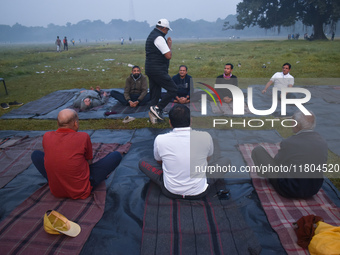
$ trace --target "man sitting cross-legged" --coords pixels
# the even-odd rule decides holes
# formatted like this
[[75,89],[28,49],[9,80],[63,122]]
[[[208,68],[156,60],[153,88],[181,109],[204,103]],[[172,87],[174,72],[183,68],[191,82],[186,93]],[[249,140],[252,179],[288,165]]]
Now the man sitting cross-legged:
[[[214,151],[213,141],[209,133],[205,132],[192,130],[190,127],[191,122],[190,111],[188,107],[178,104],[173,107],[169,113],[170,124],[173,129],[171,132],[159,135],[155,138],[154,145],[154,160],[141,160],[139,163],[139,169],[143,172],[154,182],[161,188],[163,194],[169,198],[196,199],[201,198],[206,195],[208,188],[216,179],[208,179],[205,172],[208,162]],[[230,161],[226,158],[224,158],[217,163],[229,165]]]
[[[298,124],[293,128],[294,135],[282,141],[280,145],[280,149],[273,159],[266,150],[261,146],[256,147],[252,152],[252,158],[256,166],[276,166],[280,167],[284,166],[292,171],[288,172],[283,171],[271,173],[267,172],[261,176],[269,178],[269,182],[273,185],[274,189],[283,197],[305,199],[313,196],[319,191],[323,183],[323,167],[326,166],[328,154],[328,147],[325,141],[314,129],[316,122],[315,114],[309,115],[305,115],[300,111],[294,113],[293,118]],[[320,169],[315,171],[315,169]]]
[[52,194],[57,197],[62,197],[76,199],[84,199],[88,197],[94,187],[101,183],[119,164],[122,158],[122,154],[116,151],[110,153],[106,156],[98,161],[92,164],[93,155],[90,137],[86,132],[77,132],[79,127],[79,121],[77,113],[71,109],[64,109],[58,113],[58,129],[55,131],[46,132],[43,137],[43,144],[44,152],[40,151],[34,151],[31,156],[32,161],[38,170],[47,180]]
[[133,66],[131,73],[127,79],[125,83],[124,94],[118,91],[112,90],[110,94],[124,106],[129,106],[133,108],[139,106],[143,106],[147,104],[150,99],[150,95],[148,93],[148,84],[146,76],[142,74],[139,66]]

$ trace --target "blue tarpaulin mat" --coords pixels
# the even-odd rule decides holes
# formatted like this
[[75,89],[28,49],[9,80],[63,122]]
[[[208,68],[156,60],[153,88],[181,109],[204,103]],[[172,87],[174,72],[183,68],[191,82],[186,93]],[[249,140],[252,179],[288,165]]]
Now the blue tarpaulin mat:
[[[159,134],[166,132],[170,129],[161,129],[145,128],[134,130],[87,130],[91,138],[92,142],[119,143],[123,144],[131,140],[132,144],[129,153],[125,155],[119,166],[109,177],[106,181],[107,190],[105,210],[102,218],[94,228],[80,254],[140,254],[143,222],[144,206],[146,194],[149,184],[149,179],[138,169],[138,163],[141,158],[152,157],[154,138]],[[245,173],[232,178],[225,176],[226,188],[230,189],[231,198],[237,206],[249,227],[252,229],[262,248],[262,254],[286,254],[280,243],[277,235],[270,225],[252,184],[251,178]],[[238,167],[245,164],[241,154],[236,148],[236,144],[265,142],[276,143],[282,140],[279,134],[275,131],[225,130],[206,130],[212,135],[215,146],[219,148],[222,154],[230,158],[232,164]],[[0,206],[0,222],[15,208],[39,188],[46,183],[44,179],[32,164],[0,190],[0,198],[2,202]],[[42,136],[44,131],[0,131],[0,138],[15,136]],[[339,194],[335,187],[326,179],[323,188],[336,205],[340,206]]]

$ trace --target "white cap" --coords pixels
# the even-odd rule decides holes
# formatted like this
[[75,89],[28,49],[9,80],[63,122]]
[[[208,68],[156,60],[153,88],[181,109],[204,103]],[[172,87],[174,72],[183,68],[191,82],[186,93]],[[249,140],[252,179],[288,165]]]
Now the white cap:
[[172,31],[171,27],[170,29],[169,21],[166,19],[160,19],[157,23],[157,25],[163,27],[167,28]]

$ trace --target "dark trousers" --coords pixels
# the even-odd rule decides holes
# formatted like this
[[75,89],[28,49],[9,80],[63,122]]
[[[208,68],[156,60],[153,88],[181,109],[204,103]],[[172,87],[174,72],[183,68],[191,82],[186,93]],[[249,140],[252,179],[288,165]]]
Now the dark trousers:
[[[122,158],[122,156],[119,152],[115,151],[110,153],[103,158],[94,163],[89,165],[90,169],[90,181],[93,188],[100,184],[101,182],[105,180],[108,175],[115,170],[115,169],[119,164]],[[39,172],[48,180],[47,174],[46,171],[44,164],[44,152],[36,150],[31,154],[31,158],[33,163]]]
[[[110,95],[121,103],[122,105],[127,106],[129,105],[128,101],[125,99],[124,94],[118,91],[112,90],[110,93]],[[139,106],[143,106],[147,104],[150,99],[150,96],[148,92],[144,98],[138,105]],[[131,101],[137,101],[140,95],[141,94],[130,94]]]
[[[160,110],[163,110],[166,106],[176,95],[178,90],[177,86],[171,78],[167,73],[162,73],[164,74],[156,75],[148,75],[149,80],[150,100],[150,105],[157,105]],[[161,89],[163,88],[167,91],[165,95],[161,97]],[[158,100],[161,99],[161,101]]]
[[[197,195],[189,196],[184,196],[176,194],[174,194],[167,190],[165,186],[164,187],[163,175],[163,171],[161,165],[156,162],[156,160],[152,159],[143,159],[139,161],[139,168],[143,173],[149,177],[151,181],[152,181],[161,188],[162,193],[167,197],[173,199],[188,199],[190,200],[203,198],[207,193],[210,186],[216,182],[218,178],[224,178],[221,176],[212,175],[213,178],[207,178],[207,182],[209,185],[207,189],[203,192]],[[231,161],[227,158],[221,158],[215,163],[222,165],[229,165]]]
[[[275,166],[276,164],[273,157],[261,146],[258,146],[253,149],[251,156],[253,160],[255,166],[265,165],[269,166],[267,165]],[[287,194],[280,188],[279,181],[275,173],[271,175],[269,173],[260,176],[265,177],[267,178],[274,188],[281,196],[286,197],[291,197]]]

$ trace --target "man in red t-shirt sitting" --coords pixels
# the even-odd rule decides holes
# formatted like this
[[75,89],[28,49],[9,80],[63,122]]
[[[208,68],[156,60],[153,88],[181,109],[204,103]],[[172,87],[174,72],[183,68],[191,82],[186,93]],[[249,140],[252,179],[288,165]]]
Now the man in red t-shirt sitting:
[[119,164],[123,156],[116,151],[110,153],[102,159],[92,164],[93,155],[90,137],[86,132],[77,132],[79,127],[79,120],[78,115],[74,110],[68,109],[64,109],[58,113],[58,129],[55,131],[46,132],[43,138],[43,144],[44,152],[40,151],[34,151],[31,156],[33,163],[41,174],[48,180],[49,186],[52,194],[57,197],[66,197],[74,199],[86,199],[90,194],[92,189],[105,179]]

